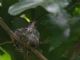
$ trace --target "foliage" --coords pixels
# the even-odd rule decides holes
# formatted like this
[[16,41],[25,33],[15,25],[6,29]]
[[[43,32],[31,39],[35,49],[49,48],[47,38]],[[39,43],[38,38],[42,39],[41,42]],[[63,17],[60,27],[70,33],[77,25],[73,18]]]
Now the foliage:
[[[35,21],[37,22],[36,25],[37,28],[40,33],[40,41],[42,42],[37,49],[41,52],[43,52],[41,53],[49,59],[47,60],[80,60],[80,40],[79,42],[80,36],[80,22],[79,24],[80,20],[80,1],[78,0],[63,0],[65,1],[61,0],[48,0],[50,1],[42,0],[22,0],[24,1],[20,0],[18,1],[16,0],[0,0],[0,2],[2,5],[0,7],[0,17],[3,17],[5,21],[8,25],[13,31],[18,28],[23,27],[29,24],[23,19],[21,18],[20,17],[21,14],[26,14],[27,17],[32,21],[36,20]],[[5,48],[5,50],[9,52],[12,57],[13,60],[22,60],[23,59],[22,55],[18,52],[17,53],[15,47],[11,44],[8,44],[4,45],[0,45]],[[5,41],[9,41],[11,40],[7,33],[0,27],[0,43],[7,42]],[[31,53],[32,57],[32,59],[37,60],[38,60],[35,55]],[[32,2],[31,4],[33,5],[29,5],[30,3],[31,2]],[[26,4],[27,1],[27,3],[29,2],[29,4]],[[19,4],[21,5],[17,5],[17,3]],[[18,3],[19,2],[21,3]],[[34,3],[36,4],[33,4]],[[20,56],[20,59],[19,58]]]

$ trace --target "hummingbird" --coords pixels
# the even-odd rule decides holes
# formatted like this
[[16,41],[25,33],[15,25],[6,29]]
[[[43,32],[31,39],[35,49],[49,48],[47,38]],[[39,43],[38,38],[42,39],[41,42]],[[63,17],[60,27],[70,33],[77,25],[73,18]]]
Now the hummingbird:
[[24,43],[33,47],[35,47],[39,46],[39,42],[40,34],[36,28],[35,25],[36,22],[34,20],[33,22],[28,25],[28,26],[16,29],[14,33],[18,36],[20,41]]

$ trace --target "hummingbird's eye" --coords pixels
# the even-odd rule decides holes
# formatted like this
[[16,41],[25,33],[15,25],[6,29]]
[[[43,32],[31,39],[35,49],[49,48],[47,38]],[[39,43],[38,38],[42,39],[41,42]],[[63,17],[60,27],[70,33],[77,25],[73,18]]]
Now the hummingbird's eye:
[[24,29],[28,32],[31,32],[32,30],[32,28],[28,28],[30,27]]
[[28,28],[25,28],[25,30],[28,30]]

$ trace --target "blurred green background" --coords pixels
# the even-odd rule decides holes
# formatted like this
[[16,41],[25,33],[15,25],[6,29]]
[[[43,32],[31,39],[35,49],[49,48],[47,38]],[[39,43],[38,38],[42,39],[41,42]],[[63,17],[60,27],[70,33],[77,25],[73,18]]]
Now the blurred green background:
[[[71,28],[70,36],[67,38],[65,38],[62,34],[63,30],[58,26],[54,24],[53,24],[48,15],[50,13],[46,11],[43,7],[39,6],[38,7],[27,10],[22,13],[25,13],[28,18],[33,21],[34,20],[36,20],[37,21],[36,26],[38,30],[40,33],[40,41],[43,42],[48,42],[46,43],[40,44],[40,47],[39,45],[38,50],[42,52],[44,56],[45,56],[49,59],[47,60],[80,60],[80,19],[76,22],[74,20],[71,20],[72,23],[74,21],[75,23],[76,24],[70,24],[70,30]],[[18,1],[16,0],[0,0],[0,1],[2,4],[2,6],[0,8],[0,17],[3,17],[5,21],[8,25],[13,31],[18,28],[23,27],[28,24],[26,22],[26,21],[20,18],[19,19],[19,15],[15,16],[10,16],[12,15],[8,14],[8,10],[9,6],[15,3],[16,2]],[[70,4],[63,9],[66,9],[67,13],[71,15],[71,17],[75,17],[79,16],[80,17],[80,1],[78,0],[72,0],[68,3]],[[17,49],[11,44],[7,44],[5,45],[1,45],[1,47],[3,47],[11,56],[12,60],[23,60],[23,58],[22,54],[15,50]],[[10,38],[8,34],[0,27],[0,43],[7,42],[5,41],[10,41]],[[38,60],[35,55],[31,53],[32,57],[31,58],[35,60]]]

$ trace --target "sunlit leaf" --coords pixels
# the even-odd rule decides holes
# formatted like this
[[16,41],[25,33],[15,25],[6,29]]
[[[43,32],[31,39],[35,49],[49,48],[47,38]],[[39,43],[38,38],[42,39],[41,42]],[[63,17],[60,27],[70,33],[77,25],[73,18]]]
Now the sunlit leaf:
[[9,53],[5,51],[1,46],[0,49],[0,60],[11,60],[11,57]]

